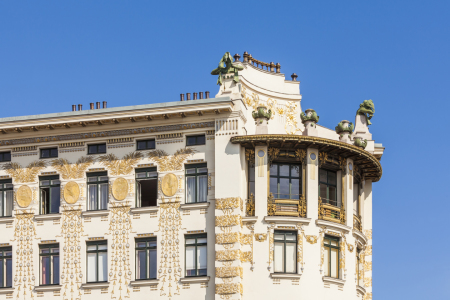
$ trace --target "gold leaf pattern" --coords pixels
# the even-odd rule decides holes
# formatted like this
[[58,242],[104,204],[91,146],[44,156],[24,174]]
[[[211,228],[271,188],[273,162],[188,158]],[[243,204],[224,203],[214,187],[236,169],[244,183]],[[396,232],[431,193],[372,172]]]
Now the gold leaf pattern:
[[215,270],[217,279],[218,278],[236,277],[240,276],[242,267],[216,267]]
[[216,256],[216,261],[230,261],[240,259],[240,251],[238,250],[219,250],[215,252]]
[[111,174],[112,175],[127,175],[133,171],[134,167],[143,156],[141,152],[134,151],[125,155],[121,160],[116,155],[112,154],[113,153],[100,156],[99,159],[100,163],[106,167],[107,167]]
[[233,294],[240,293],[242,284],[238,283],[224,283],[222,284],[216,284],[215,286],[215,290],[216,294],[223,295],[229,294]]
[[226,244],[235,243],[239,241],[240,237],[240,233],[239,232],[236,232],[232,233],[219,233],[215,235],[216,244]]
[[19,163],[13,162],[7,163],[3,165],[3,170],[12,177],[15,183],[23,183],[37,181],[36,177],[40,171],[46,167],[45,161],[38,160],[30,163],[24,169]]
[[153,161],[158,165],[158,171],[163,172],[167,171],[171,171],[182,170],[183,164],[186,159],[196,153],[194,149],[186,147],[178,150],[173,155],[169,155],[168,153],[163,150],[159,149],[148,152],[148,158]]
[[94,158],[91,156],[83,156],[78,159],[75,164],[70,163],[67,159],[61,158],[56,159],[52,160],[51,165],[60,174],[63,179],[74,179],[83,178],[86,170],[94,162]]
[[239,225],[241,221],[241,216],[239,215],[227,215],[223,216],[216,216],[215,219],[215,226],[219,226],[221,227],[228,226],[232,226]]
[[216,199],[215,204],[215,209],[221,209],[219,210],[228,209],[239,208],[240,206],[240,198],[226,198],[222,199]]

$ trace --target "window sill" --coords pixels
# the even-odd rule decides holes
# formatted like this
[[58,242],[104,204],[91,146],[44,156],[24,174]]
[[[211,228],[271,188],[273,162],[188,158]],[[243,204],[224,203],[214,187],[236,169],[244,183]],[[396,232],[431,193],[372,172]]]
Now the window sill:
[[109,210],[93,210],[91,211],[86,211],[82,212],[82,216],[87,217],[105,216],[107,216],[109,214]]
[[188,210],[205,209],[206,209],[210,206],[210,202],[196,202],[198,203],[193,203],[181,204],[180,207],[181,209]]
[[180,282],[183,283],[190,283],[205,283],[209,282],[210,278],[210,276],[202,276],[198,277],[190,277],[180,278]]
[[146,207],[131,208],[131,210],[130,210],[132,214],[149,213],[154,212],[158,212],[159,208],[159,206],[150,206]]
[[109,286],[109,282],[94,282],[92,283],[83,283],[81,286],[81,288],[86,289],[97,289],[108,288]]
[[328,221],[321,220],[317,219],[319,220],[316,220],[316,225],[320,226],[324,226],[328,229],[331,229],[336,230],[345,234],[349,233],[350,232],[352,228],[348,226],[338,223],[336,223]]
[[35,220],[38,221],[52,220],[59,219],[61,218],[61,214],[59,213],[55,214],[49,214],[37,215],[35,216]]
[[0,224],[12,223],[14,220],[14,218],[12,217],[0,217]]
[[359,294],[364,295],[366,294],[366,291],[364,287],[360,286],[359,286],[357,283],[356,288],[357,293],[361,293]]
[[303,223],[301,224],[307,225],[310,223],[311,219],[309,218],[295,217],[281,216],[265,216],[264,219],[264,221],[268,223],[283,224],[294,224]]
[[145,286],[149,286],[158,285],[159,281],[159,279],[149,279],[147,280],[141,280],[131,281],[130,284],[131,286],[136,287]]
[[40,286],[35,286],[35,291],[38,292],[56,291],[60,291],[62,286],[60,285],[44,285]]
[[301,275],[302,274],[292,273],[272,273],[270,274],[271,278],[276,279],[300,279]]
[[10,294],[14,292],[15,290],[15,288],[13,287],[3,287],[5,288],[0,288],[0,294]]
[[333,284],[343,286],[345,284],[345,280],[340,279],[336,278],[323,276],[322,278],[324,283]]
[[249,216],[247,217],[242,217],[242,221],[244,224],[249,223],[256,223],[258,219],[258,217],[256,216]]

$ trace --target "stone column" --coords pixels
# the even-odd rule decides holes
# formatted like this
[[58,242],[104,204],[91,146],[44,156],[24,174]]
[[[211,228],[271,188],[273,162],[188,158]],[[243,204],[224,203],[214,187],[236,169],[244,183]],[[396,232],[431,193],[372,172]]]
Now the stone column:
[[312,219],[312,222],[318,218],[318,190],[319,170],[319,166],[318,149],[308,148],[306,158],[306,190],[307,212],[307,217]]

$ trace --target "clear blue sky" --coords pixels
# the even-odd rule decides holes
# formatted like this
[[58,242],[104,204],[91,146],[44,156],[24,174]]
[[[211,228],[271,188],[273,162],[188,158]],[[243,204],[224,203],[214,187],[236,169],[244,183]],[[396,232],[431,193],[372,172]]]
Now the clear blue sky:
[[314,108],[320,116],[320,124],[333,128],[342,119],[353,120],[359,104],[365,99],[373,99],[376,109],[371,130],[375,140],[387,147],[382,160],[384,171],[382,180],[374,186],[374,298],[379,299],[450,299],[450,263],[448,229],[449,197],[442,185],[449,184],[449,161],[444,149],[449,146],[446,114],[449,110],[450,30],[450,1],[254,1],[248,2],[234,1],[51,1],[0,1],[0,117],[67,111],[75,104],[82,103],[86,109],[89,102],[108,101],[109,107],[179,100],[179,93],[204,91],[217,92],[216,78],[209,73],[217,64],[224,52],[241,53],[248,51],[258,60],[280,62],[282,72],[289,75],[296,71],[301,82],[302,108]]

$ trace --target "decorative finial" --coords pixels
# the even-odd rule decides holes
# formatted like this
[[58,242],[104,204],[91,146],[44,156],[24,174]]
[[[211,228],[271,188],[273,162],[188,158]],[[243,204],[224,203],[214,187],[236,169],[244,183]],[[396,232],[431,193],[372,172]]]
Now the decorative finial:
[[301,118],[303,124],[304,124],[309,121],[312,121],[313,123],[317,123],[319,119],[319,117],[315,111],[316,110],[311,109],[307,109],[306,111],[305,109],[306,115],[303,111],[300,115],[300,119]]
[[338,124],[335,128],[336,133],[339,134],[346,132],[348,132],[350,135],[353,131],[354,127],[353,123],[346,120],[342,120],[342,121],[338,123]]
[[237,52],[234,56],[234,62],[236,62],[240,61],[240,57],[241,57]]
[[364,150],[367,145],[367,139],[364,139],[364,141],[361,137],[355,136],[354,139],[354,145],[358,147],[360,147]]
[[296,78],[297,80],[298,76],[296,73],[294,73],[291,75],[292,81],[297,81]]

